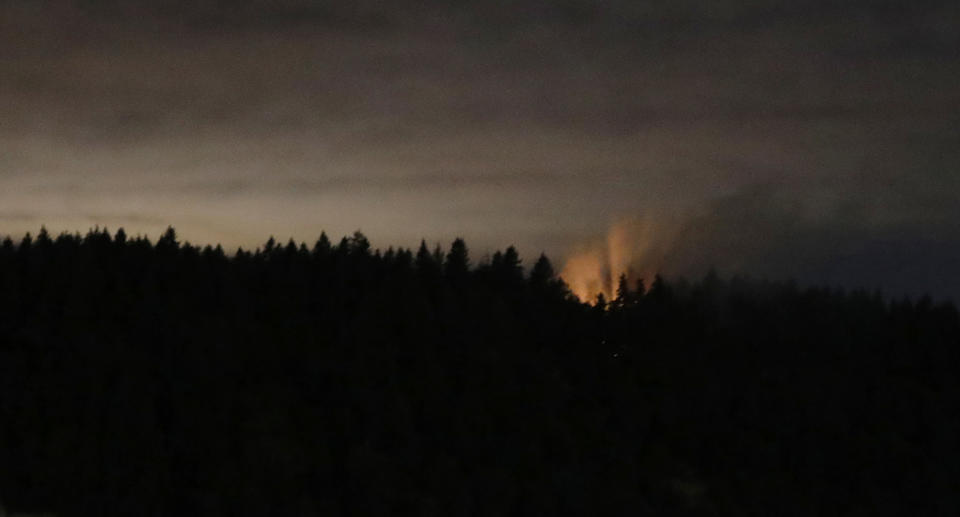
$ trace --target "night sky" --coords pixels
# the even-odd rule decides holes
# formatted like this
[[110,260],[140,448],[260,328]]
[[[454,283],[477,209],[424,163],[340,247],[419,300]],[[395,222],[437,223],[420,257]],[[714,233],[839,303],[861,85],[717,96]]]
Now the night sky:
[[494,249],[516,244],[528,265],[542,250],[570,272],[598,261],[607,268],[699,275],[714,265],[721,273],[878,288],[894,294],[927,292],[960,298],[960,1],[594,1],[442,2],[182,1],[5,1],[0,3],[0,233],[82,231],[97,225],[157,236],[170,224],[189,242],[255,247],[271,235],[313,242],[323,229],[335,239],[360,228],[378,248],[466,238],[475,262]]

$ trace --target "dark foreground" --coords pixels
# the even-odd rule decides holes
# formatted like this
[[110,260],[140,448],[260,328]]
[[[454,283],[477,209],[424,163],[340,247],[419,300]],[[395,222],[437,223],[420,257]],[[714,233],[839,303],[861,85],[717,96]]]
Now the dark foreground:
[[94,231],[86,236],[47,237],[0,245],[0,498],[10,510],[49,511],[59,515],[702,515],[707,516],[960,515],[960,327],[955,307],[923,301],[890,303],[871,295],[709,277],[695,284],[657,282],[648,290],[624,289],[606,311],[572,302],[543,258],[525,276],[513,249],[471,268],[461,241],[446,252],[372,251],[361,234],[331,246],[324,237],[311,249],[290,244],[227,257],[221,250],[181,246],[171,231],[155,244]]

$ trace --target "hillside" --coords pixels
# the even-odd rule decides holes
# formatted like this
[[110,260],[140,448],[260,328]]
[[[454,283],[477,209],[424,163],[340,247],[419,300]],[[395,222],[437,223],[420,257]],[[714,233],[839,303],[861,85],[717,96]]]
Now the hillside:
[[545,256],[524,269],[514,248],[496,253],[489,263],[473,264],[461,239],[447,249],[374,249],[360,232],[333,244],[323,235],[314,246],[270,241],[259,250],[232,252],[180,243],[172,229],[157,241],[99,230],[0,243],[0,498],[9,510],[51,512],[57,515],[782,515],[957,515],[960,511],[960,320],[955,306],[920,300],[887,300],[878,294],[710,276],[696,282],[658,279],[649,286],[622,284],[617,298],[599,306],[584,305],[571,296]]

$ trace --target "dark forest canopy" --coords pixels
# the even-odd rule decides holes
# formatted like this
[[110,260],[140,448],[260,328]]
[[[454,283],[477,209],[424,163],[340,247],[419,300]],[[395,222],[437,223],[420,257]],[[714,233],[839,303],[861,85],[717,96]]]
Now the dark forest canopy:
[[513,247],[475,265],[460,238],[448,248],[374,250],[360,232],[334,243],[323,234],[313,246],[270,239],[261,249],[226,254],[220,247],[181,244],[172,228],[156,241],[98,229],[84,236],[40,234],[0,243],[0,494],[8,509],[71,515],[798,515],[957,515],[960,511],[960,380],[960,320],[955,306],[928,299],[887,301],[877,294],[708,276],[696,282],[658,279],[647,286],[622,283],[615,298],[590,307],[573,299],[545,256],[525,269]]

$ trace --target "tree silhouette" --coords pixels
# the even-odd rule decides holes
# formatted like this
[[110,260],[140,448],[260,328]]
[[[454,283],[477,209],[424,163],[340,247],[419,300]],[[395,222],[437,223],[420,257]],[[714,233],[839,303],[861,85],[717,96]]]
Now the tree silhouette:
[[353,235],[348,242],[350,253],[357,255],[365,255],[369,254],[370,248],[370,244],[366,236],[358,230]]
[[543,254],[541,254],[531,270],[530,277],[530,283],[535,286],[540,287],[544,286],[556,276],[552,265],[549,259]]
[[422,239],[416,255],[415,264],[419,273],[425,277],[434,278],[439,272],[440,268],[440,264],[437,260],[434,254],[429,251],[424,240]]
[[616,292],[616,296],[611,305],[616,308],[621,309],[632,306],[635,302],[635,296],[633,291],[631,291],[627,278],[625,274],[621,274],[619,277]]
[[[167,250],[176,250],[179,246],[175,229],[172,227],[168,227],[167,229],[157,242],[157,248]],[[272,236],[268,242],[268,248],[271,249],[274,247],[274,240]]]
[[709,274],[695,282],[657,276],[649,288],[622,275],[613,301],[599,295],[593,307],[574,299],[543,254],[525,276],[516,248],[495,252],[490,262],[471,267],[467,244],[458,237],[444,253],[426,246],[375,251],[359,230],[333,246],[323,232],[312,249],[291,239],[281,246],[272,238],[259,250],[225,254],[221,247],[180,243],[172,227],[156,241],[96,227],[85,234],[38,235],[0,241],[0,496],[9,510],[74,515],[404,514],[481,515],[815,515],[825,513],[885,515],[954,515],[960,512],[955,458],[960,458],[960,371],[960,317],[954,305],[927,298],[888,301],[874,292],[817,288]]
[[459,281],[466,277],[469,267],[468,251],[465,243],[463,239],[457,238],[453,242],[444,262],[444,273],[447,278]]

